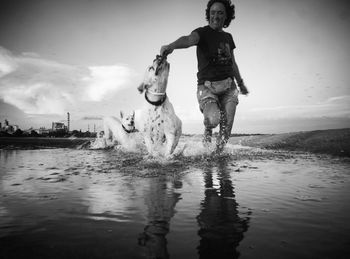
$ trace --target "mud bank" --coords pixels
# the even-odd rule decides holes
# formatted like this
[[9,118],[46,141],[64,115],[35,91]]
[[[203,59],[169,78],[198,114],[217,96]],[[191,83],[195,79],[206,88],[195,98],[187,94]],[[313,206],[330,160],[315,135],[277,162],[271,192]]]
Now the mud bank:
[[268,149],[278,149],[294,151],[304,151],[314,153],[318,153],[327,154],[346,157],[350,157],[350,128],[344,129],[322,130],[313,131],[298,132],[279,134],[246,136],[232,137],[229,142],[232,144],[240,144],[244,146],[256,147]]
[[[244,146],[255,147],[266,149],[277,150],[302,151],[323,154],[327,154],[344,157],[350,157],[350,128],[345,129],[321,130],[314,131],[296,132],[280,134],[276,134],[243,136],[234,136],[230,138],[229,143],[235,145],[239,144]],[[76,148],[86,145],[92,139],[88,138],[78,138],[74,139],[68,138],[27,138],[5,137],[0,137],[0,149],[34,149],[57,148]],[[198,139],[199,135],[187,135],[182,137]]]
[[90,141],[90,139],[86,138],[50,138],[38,137],[40,138],[32,137],[0,137],[0,149],[35,149],[58,148],[75,148],[78,146]]

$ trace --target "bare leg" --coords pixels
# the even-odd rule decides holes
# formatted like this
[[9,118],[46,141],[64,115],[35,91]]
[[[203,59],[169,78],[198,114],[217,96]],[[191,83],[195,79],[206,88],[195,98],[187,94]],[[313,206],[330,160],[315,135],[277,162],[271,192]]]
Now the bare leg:
[[204,120],[205,131],[204,132],[203,144],[206,146],[211,142],[212,130],[214,128],[220,123],[220,119],[221,115],[220,114],[220,110],[217,103],[215,102],[210,102],[205,105],[205,106],[203,110]]
[[231,132],[234,120],[237,105],[236,102],[227,102],[224,106],[222,111],[221,114],[220,128],[219,135],[216,142],[217,148],[217,152],[221,152],[226,144],[231,134]]

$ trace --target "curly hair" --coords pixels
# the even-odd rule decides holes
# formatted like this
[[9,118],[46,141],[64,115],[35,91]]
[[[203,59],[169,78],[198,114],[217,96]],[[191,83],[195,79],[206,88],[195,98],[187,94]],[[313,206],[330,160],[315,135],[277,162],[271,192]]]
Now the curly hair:
[[205,11],[206,17],[206,19],[209,23],[210,15],[210,9],[213,4],[217,2],[218,3],[222,3],[224,6],[226,11],[226,15],[227,17],[224,23],[224,28],[228,27],[233,19],[235,18],[235,8],[234,4],[231,3],[231,0],[209,0],[208,4],[207,2],[207,7]]

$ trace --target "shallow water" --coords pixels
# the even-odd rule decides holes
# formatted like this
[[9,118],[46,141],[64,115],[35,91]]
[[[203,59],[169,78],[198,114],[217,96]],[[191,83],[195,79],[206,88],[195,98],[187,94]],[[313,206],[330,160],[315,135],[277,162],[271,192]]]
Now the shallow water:
[[148,158],[142,153],[125,153],[120,150],[86,150],[64,149],[20,150],[0,150],[0,258],[303,258],[350,258],[350,161],[326,156],[255,149],[229,145],[222,156],[214,156],[199,148],[201,140],[187,139],[179,145],[187,144],[185,151],[171,160]]

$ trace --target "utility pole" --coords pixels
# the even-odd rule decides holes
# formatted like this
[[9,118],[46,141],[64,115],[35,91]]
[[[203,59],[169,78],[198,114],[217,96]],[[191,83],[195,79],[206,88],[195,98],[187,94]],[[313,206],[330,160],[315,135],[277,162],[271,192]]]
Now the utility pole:
[[67,128],[68,134],[70,131],[70,114],[71,113],[67,112]]

